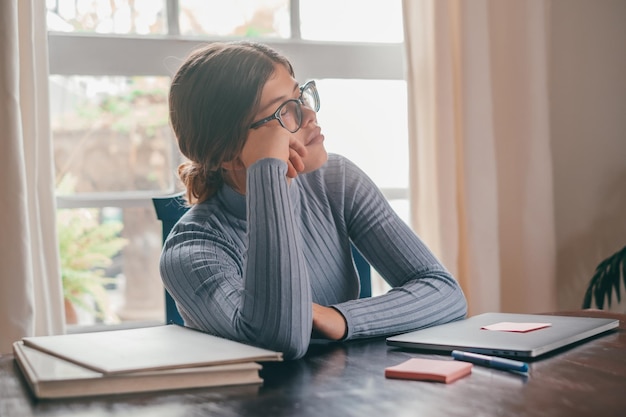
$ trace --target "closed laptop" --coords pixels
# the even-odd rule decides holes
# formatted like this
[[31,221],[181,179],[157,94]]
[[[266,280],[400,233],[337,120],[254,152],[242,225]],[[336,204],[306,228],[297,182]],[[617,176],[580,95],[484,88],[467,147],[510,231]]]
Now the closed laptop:
[[[462,320],[394,336],[387,338],[387,345],[411,349],[449,352],[453,350],[460,350],[491,355],[511,357],[534,358],[547,353],[576,343],[619,327],[619,320],[612,319],[547,315],[504,313],[485,313]],[[503,331],[487,330],[482,327],[506,323],[522,324],[527,323],[538,323],[549,324],[549,326],[529,331]]]

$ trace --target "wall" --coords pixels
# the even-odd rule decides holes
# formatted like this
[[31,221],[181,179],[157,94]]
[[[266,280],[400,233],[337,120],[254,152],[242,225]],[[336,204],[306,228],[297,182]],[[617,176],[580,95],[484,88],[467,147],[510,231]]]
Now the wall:
[[[559,309],[579,309],[586,287],[598,263],[626,245],[626,0],[551,0],[550,97],[551,126],[554,178],[557,249],[557,278],[559,289]],[[613,306],[612,310],[626,312],[626,298],[621,303]]]

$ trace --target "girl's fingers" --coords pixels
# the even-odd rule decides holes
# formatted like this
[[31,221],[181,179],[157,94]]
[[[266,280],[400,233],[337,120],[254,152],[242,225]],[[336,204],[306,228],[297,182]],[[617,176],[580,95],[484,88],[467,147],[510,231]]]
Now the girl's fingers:
[[295,178],[298,174],[298,172],[291,162],[292,161],[287,161],[288,168],[286,176],[289,178]]
[[302,157],[306,156],[307,150],[304,144],[293,137],[291,137],[289,143],[290,149],[295,151],[296,153]]
[[[288,165],[289,165],[295,169],[296,173],[296,174],[303,171],[305,166],[301,156],[295,149],[291,148],[289,150],[289,158]],[[293,178],[296,176],[290,176],[288,172],[288,177]]]

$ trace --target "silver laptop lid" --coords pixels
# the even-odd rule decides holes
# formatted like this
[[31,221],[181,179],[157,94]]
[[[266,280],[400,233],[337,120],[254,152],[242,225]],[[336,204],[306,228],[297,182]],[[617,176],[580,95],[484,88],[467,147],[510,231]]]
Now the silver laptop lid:
[[[499,356],[533,358],[563,347],[567,346],[618,327],[620,320],[610,319],[545,315],[504,313],[484,313],[467,319],[407,333],[387,338],[387,345],[413,349],[444,351],[461,350]],[[523,333],[517,332],[483,330],[481,327],[496,324],[501,322],[530,323],[544,322],[552,325],[544,328]]]

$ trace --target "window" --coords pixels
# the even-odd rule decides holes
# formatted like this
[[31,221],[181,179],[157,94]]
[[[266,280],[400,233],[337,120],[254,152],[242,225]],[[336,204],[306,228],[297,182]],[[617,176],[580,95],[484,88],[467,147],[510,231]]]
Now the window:
[[[183,58],[201,42],[247,38],[259,40],[281,51],[290,58],[299,80],[316,79],[323,104],[319,116],[329,151],[344,154],[362,167],[381,188],[401,215],[408,220],[407,184],[408,178],[406,100],[402,40],[401,1],[395,0],[47,0],[49,40],[51,106],[58,203],[60,222],[74,219],[70,227],[81,228],[109,225],[120,246],[96,272],[102,277],[106,294],[107,314],[103,314],[94,294],[84,296],[86,305],[96,308],[79,316],[79,324],[137,321],[164,321],[163,291],[158,271],[158,259],[161,247],[161,228],[152,208],[151,197],[176,192],[181,188],[175,174],[180,158],[167,118],[167,94],[170,78]],[[92,273],[96,264],[85,267]]]

